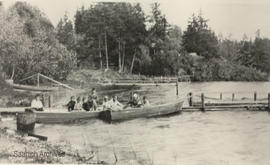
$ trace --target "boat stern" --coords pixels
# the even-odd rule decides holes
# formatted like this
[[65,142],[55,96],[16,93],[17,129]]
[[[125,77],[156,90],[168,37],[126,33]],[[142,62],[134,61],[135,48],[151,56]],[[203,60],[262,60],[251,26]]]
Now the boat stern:
[[178,102],[175,106],[176,110],[180,112],[182,111],[182,109],[184,101],[180,101],[182,102]]

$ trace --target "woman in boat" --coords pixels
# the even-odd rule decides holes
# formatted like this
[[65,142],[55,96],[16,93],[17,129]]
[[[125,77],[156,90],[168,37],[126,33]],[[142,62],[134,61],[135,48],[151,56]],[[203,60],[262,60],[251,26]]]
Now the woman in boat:
[[110,108],[109,100],[108,96],[105,96],[103,100],[103,103],[102,104],[103,110],[109,110]]
[[88,95],[88,100],[83,103],[83,109],[86,111],[90,111],[91,107],[92,109],[92,103],[93,105],[91,94],[89,97]]
[[76,104],[75,99],[75,97],[73,96],[71,96],[70,100],[67,105],[68,109],[69,112],[74,110],[75,104]]
[[82,102],[82,109],[86,111],[89,111],[90,110],[87,99],[85,98],[87,97],[83,97]]
[[76,103],[74,109],[77,110],[82,110],[82,107],[83,103],[80,96],[78,97],[77,98]]
[[113,96],[113,98],[109,101],[110,109],[115,110],[122,110],[124,106],[123,107],[123,103],[122,105],[118,100],[117,96],[115,96],[117,95]]
[[149,106],[150,104],[150,103],[146,96],[143,96],[143,98],[142,102],[143,106]]
[[31,104],[31,108],[37,111],[43,111],[43,105],[40,98],[40,95],[36,95],[34,99],[32,100]]

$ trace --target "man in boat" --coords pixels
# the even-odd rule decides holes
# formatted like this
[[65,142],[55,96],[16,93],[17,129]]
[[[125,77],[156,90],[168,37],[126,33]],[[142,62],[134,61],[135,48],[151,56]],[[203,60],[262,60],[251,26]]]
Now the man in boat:
[[98,98],[97,93],[95,88],[92,88],[91,93],[92,98],[93,98],[97,100]]
[[122,110],[124,106],[123,107],[123,103],[122,105],[118,100],[117,96],[116,95],[114,96],[113,97],[109,102],[109,105],[111,110]]
[[69,112],[74,110],[75,104],[76,104],[75,99],[75,97],[73,96],[71,96],[70,100],[67,105],[68,109]]
[[143,96],[143,98],[142,102],[143,106],[149,106],[150,104],[150,103],[146,96]]
[[40,98],[40,95],[36,95],[34,99],[32,100],[31,104],[31,108],[37,111],[43,111],[43,105]]
[[92,105],[91,109],[92,111],[96,111],[97,109],[97,105],[98,107],[97,102],[97,97],[96,96],[92,96]]

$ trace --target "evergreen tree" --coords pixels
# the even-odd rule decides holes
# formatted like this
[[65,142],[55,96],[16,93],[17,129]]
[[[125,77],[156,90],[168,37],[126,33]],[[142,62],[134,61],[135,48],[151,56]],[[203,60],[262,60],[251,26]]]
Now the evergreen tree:
[[207,20],[203,18],[201,14],[197,16],[193,15],[191,19],[191,21],[189,21],[188,26],[186,31],[184,31],[183,38],[183,46],[187,52],[194,52],[201,56],[208,58],[218,57],[218,40],[214,32],[210,30],[207,24]]

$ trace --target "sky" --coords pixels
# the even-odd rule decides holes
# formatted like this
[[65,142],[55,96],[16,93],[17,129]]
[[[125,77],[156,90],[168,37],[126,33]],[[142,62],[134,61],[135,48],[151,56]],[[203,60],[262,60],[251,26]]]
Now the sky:
[[[188,21],[192,14],[202,12],[203,17],[209,20],[208,24],[212,30],[214,30],[217,35],[222,33],[223,37],[230,37],[231,39],[242,40],[244,33],[250,38],[254,38],[256,30],[260,29],[261,36],[270,38],[270,0],[155,0],[157,1],[149,0],[128,0],[127,2],[135,3],[136,2],[140,2],[146,14],[150,14],[150,4],[154,2],[158,2],[161,4],[160,8],[165,15],[169,23],[180,26],[182,30],[186,29]],[[92,3],[99,2],[101,0],[24,0],[32,5],[37,7],[46,14],[55,26],[67,11],[69,18],[74,19],[74,15],[77,9],[83,5],[87,7]],[[5,8],[7,8],[15,2],[15,0],[2,0]],[[117,2],[122,2],[125,0],[118,0]],[[106,0],[107,2],[113,0]]]

